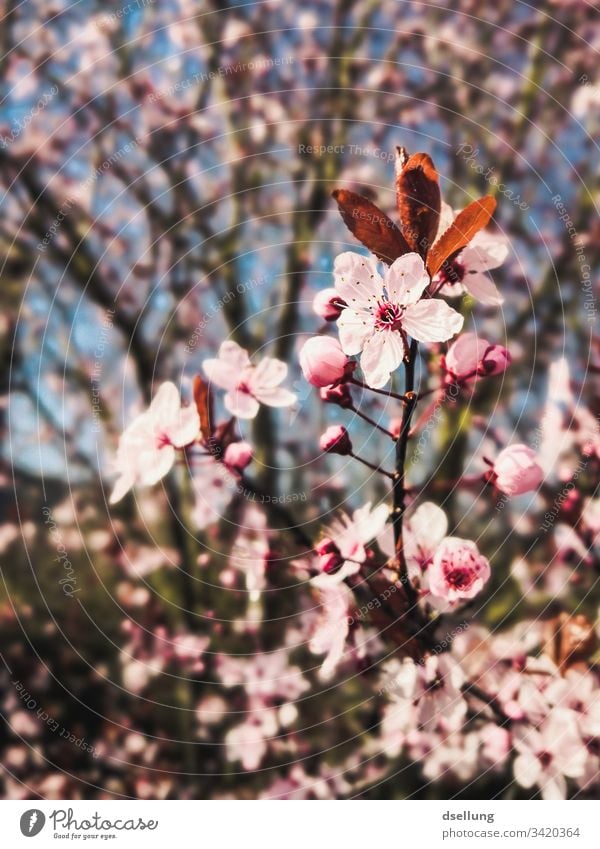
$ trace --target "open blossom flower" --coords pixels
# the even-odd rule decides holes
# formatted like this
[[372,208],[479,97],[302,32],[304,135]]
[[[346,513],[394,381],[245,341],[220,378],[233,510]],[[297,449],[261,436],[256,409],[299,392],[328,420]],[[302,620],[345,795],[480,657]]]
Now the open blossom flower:
[[340,583],[348,576],[357,573],[367,557],[366,545],[374,538],[380,534],[389,516],[389,507],[382,503],[372,510],[370,502],[363,507],[353,512],[352,518],[344,514],[334,521],[330,528],[326,529],[326,538],[329,543],[334,543],[341,556],[342,562],[340,568],[333,572],[325,572],[312,579],[312,583],[321,587],[327,587],[333,584]]
[[461,383],[473,380],[480,376],[491,376],[503,373],[508,367],[511,361],[510,355],[507,349],[499,345],[492,345],[475,333],[464,333],[457,340],[453,342],[443,360],[443,365],[449,381]]
[[488,560],[480,554],[476,545],[473,541],[461,539],[457,537],[448,537],[438,546],[428,573],[430,591],[436,596],[450,602],[454,602],[472,598],[480,592],[490,576],[490,566]]
[[[444,511],[432,502],[425,502],[406,518],[404,533],[404,553],[410,579],[416,580],[421,590],[449,603],[473,597],[480,592],[490,575],[490,565],[486,558],[480,554],[474,542],[447,535],[448,521]],[[395,552],[392,527],[386,527],[378,537],[378,545],[389,557],[393,557]]]
[[516,444],[507,447],[500,452],[493,465],[493,482],[500,491],[508,495],[518,495],[537,489],[543,481],[544,475],[543,469],[538,462],[535,451],[524,444]]
[[232,341],[226,341],[220,346],[218,358],[204,360],[203,365],[204,371],[210,381],[219,387],[227,391],[224,400],[227,411],[240,418],[250,419],[255,417],[261,403],[273,407],[288,407],[296,402],[295,394],[279,386],[287,375],[287,365],[278,359],[266,357],[256,366],[251,363],[247,351]]
[[557,708],[546,719],[539,730],[527,725],[517,725],[513,731],[514,745],[518,753],[514,763],[515,780],[523,787],[529,788],[535,785],[539,786],[543,800],[561,800],[566,798],[567,788],[566,777],[579,778],[584,774],[587,757],[587,753],[578,731],[576,714],[567,709]]
[[379,274],[375,260],[352,252],[344,252],[336,258],[334,267],[335,289],[348,305],[342,312],[337,322],[342,350],[349,356],[361,353],[361,366],[366,382],[373,388],[383,387],[401,363],[407,351],[407,336],[422,342],[438,342],[448,340],[460,330],[463,324],[463,317],[441,300],[422,297],[430,282],[422,259],[417,253],[409,253],[399,258],[386,270],[383,279]]
[[347,370],[348,360],[337,339],[325,336],[315,336],[306,341],[300,351],[299,356],[300,365],[306,380],[315,386],[320,387],[333,385],[344,379]]
[[[434,285],[439,293],[449,297],[458,296],[468,293],[485,305],[501,305],[504,299],[487,274],[489,270],[499,267],[505,260],[508,254],[508,246],[505,237],[480,230],[468,245],[453,259],[446,263],[434,278]],[[442,206],[439,230],[440,235],[450,226],[457,214],[445,203]]]
[[111,505],[117,502],[135,485],[148,486],[155,484],[169,472],[175,460],[176,450],[194,442],[200,436],[200,420],[195,406],[182,407],[178,389],[172,382],[166,382],[161,385],[148,409],[134,420],[127,428],[120,438],[116,461],[116,467],[120,475],[115,485],[110,498]]

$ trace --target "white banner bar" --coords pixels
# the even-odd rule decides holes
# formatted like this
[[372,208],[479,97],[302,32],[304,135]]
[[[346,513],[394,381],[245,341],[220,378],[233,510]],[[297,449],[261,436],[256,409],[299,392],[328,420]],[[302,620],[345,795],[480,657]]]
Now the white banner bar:
[[196,847],[201,846],[255,849],[324,849],[329,846],[358,847],[375,845],[376,840],[390,849],[414,846],[418,849],[506,847],[512,849],[527,849],[555,847],[562,849],[597,849],[600,803],[596,801],[548,802],[541,801],[465,802],[426,801],[224,801],[6,801],[0,803],[0,829],[2,847],[60,847],[68,842],[83,845],[113,845],[122,849],[130,847]]

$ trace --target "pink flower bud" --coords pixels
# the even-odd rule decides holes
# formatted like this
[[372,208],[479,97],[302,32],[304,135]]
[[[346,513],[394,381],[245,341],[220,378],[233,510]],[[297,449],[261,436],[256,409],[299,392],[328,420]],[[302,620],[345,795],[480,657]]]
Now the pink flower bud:
[[320,397],[324,402],[336,404],[343,408],[347,409],[353,407],[352,397],[348,386],[346,383],[343,383],[332,386],[321,387],[320,392]]
[[350,454],[352,450],[352,445],[347,430],[343,426],[333,425],[328,428],[322,435],[319,442],[321,450],[328,453],[334,453],[344,455]]
[[315,336],[306,341],[300,351],[299,357],[300,363],[304,376],[312,385],[320,387],[336,384],[346,376],[346,367],[348,363],[348,359],[337,340],[327,336]]
[[515,444],[502,450],[494,462],[492,470],[492,479],[496,487],[502,492],[508,495],[519,495],[538,488],[544,477],[544,473],[533,450],[524,444]]
[[340,297],[335,288],[330,287],[323,290],[317,293],[313,301],[313,310],[318,316],[327,321],[335,321],[340,315],[342,311],[347,305]]
[[224,455],[224,462],[227,467],[236,471],[241,472],[248,466],[252,459],[252,447],[246,442],[236,442],[230,444],[226,449]]
[[505,347],[498,345],[490,345],[484,354],[478,366],[478,373],[484,376],[491,376],[504,373],[510,364],[512,359],[510,353]]
[[446,382],[464,383],[475,379],[479,376],[490,376],[503,373],[511,362],[511,358],[507,349],[498,345],[492,345],[474,333],[464,333],[450,347],[443,360],[443,366],[447,374]]
[[451,602],[472,598],[480,592],[490,576],[490,566],[488,560],[480,554],[474,542],[454,537],[446,537],[437,548],[431,565],[428,571],[430,589],[433,595]]
[[443,365],[448,375],[455,381],[463,381],[476,376],[479,363],[484,352],[490,345],[474,333],[464,333],[453,342],[444,358]]

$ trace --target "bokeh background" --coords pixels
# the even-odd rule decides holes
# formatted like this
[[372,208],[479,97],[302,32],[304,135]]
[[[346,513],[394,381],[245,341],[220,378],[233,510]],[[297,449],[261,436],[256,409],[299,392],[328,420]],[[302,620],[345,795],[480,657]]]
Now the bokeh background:
[[[274,533],[286,520],[268,505],[216,490],[196,504],[180,467],[158,486],[108,508],[117,436],[164,380],[174,380],[189,398],[192,378],[224,338],[286,360],[299,402],[292,411],[264,411],[241,431],[255,445],[254,479],[273,497],[287,496],[286,505],[311,534],[340,504],[352,509],[384,492],[369,473],[319,454],[317,436],[329,417],[301,376],[296,355],[300,342],[320,327],[310,305],[316,291],[331,284],[332,259],[343,249],[358,249],[329,195],[336,186],[362,191],[394,217],[393,156],[396,145],[430,153],[440,173],[443,197],[457,209],[488,192],[499,201],[494,226],[510,239],[510,258],[493,276],[506,298],[501,310],[474,309],[468,321],[483,335],[511,348],[515,367],[464,412],[444,412],[410,472],[413,482],[426,481],[432,465],[450,477],[468,466],[475,446],[512,436],[535,443],[548,387],[548,363],[565,355],[594,415],[599,414],[594,298],[582,277],[576,246],[581,244],[596,288],[599,255],[598,168],[600,14],[596,2],[342,0],[238,3],[155,0],[103,3],[32,0],[1,3],[0,151],[2,202],[0,221],[2,401],[0,647],[0,793],[6,798],[256,798],[306,787],[305,796],[484,797],[504,792],[505,780],[495,775],[466,787],[452,774],[433,785],[414,765],[386,758],[377,747],[377,671],[373,664],[323,685],[307,643],[315,605],[296,569],[294,541]],[[482,500],[466,512],[454,496],[444,506],[461,529],[483,540],[505,571],[527,547],[528,527],[508,535],[514,517],[509,506],[489,520],[489,504]],[[277,716],[265,749],[245,762],[235,755],[236,729],[257,697]],[[485,610],[491,625],[517,615],[511,582]],[[357,426],[359,448],[374,461],[384,459],[371,434]],[[588,596],[581,609],[595,614],[594,598]],[[374,402],[371,412],[394,418]]]

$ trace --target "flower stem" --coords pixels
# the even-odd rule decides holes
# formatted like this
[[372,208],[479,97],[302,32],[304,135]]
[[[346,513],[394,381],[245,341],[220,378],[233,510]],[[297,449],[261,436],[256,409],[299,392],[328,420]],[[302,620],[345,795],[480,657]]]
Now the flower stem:
[[363,389],[371,391],[384,396],[405,402],[407,399],[405,395],[402,395],[386,390],[374,388],[369,386],[363,382],[357,379],[352,377],[349,381],[351,383],[358,386]]
[[354,412],[364,420],[380,431],[388,436],[395,441],[396,439],[393,433],[378,423],[373,419],[363,412],[354,406],[348,408]]
[[410,605],[415,606],[417,602],[417,594],[409,578],[403,543],[403,519],[406,507],[405,464],[412,415],[419,398],[414,390],[415,372],[415,363],[418,351],[418,343],[412,339],[408,358],[405,363],[405,404],[403,411],[400,431],[396,444],[396,456],[393,495],[393,509],[392,520],[396,555],[401,582],[405,590]]
[[358,461],[362,463],[373,470],[381,474],[386,476],[392,480],[395,480],[395,475],[389,471],[385,470],[378,466],[352,452],[350,452],[349,456]]

